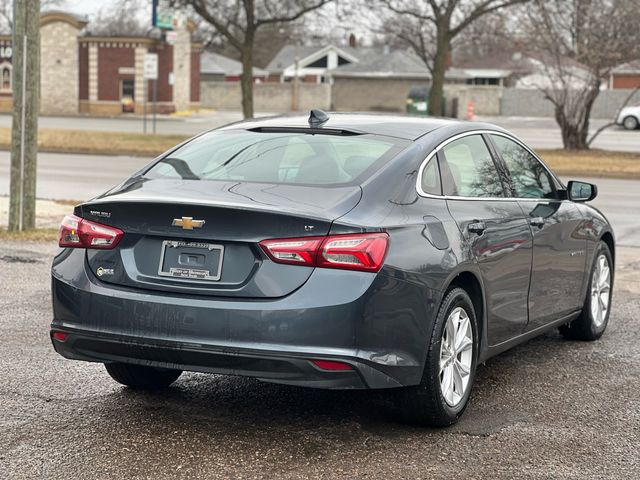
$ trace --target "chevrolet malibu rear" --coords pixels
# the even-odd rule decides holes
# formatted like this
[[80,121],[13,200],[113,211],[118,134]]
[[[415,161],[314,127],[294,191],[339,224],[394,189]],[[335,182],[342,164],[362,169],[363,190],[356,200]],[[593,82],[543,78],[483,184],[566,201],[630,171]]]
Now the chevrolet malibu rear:
[[362,186],[410,144],[407,140],[390,136],[306,128],[255,128],[247,127],[208,132],[169,153],[106,194],[82,204],[61,223],[59,243],[62,249],[52,264],[54,317],[51,334],[55,349],[66,358],[105,363],[108,372],[119,382],[135,387],[158,387],[170,384],[183,370],[250,376],[271,382],[323,388],[381,388],[401,386],[420,374],[420,349],[411,349],[416,333],[394,328],[395,319],[376,333],[377,318],[392,309],[393,300],[418,288],[395,276],[394,259],[402,245],[374,218],[345,223],[339,220],[362,203]]
[[331,389],[394,389],[399,414],[418,424],[447,426],[459,420],[468,403],[477,363],[555,327],[569,339],[596,340],[606,331],[611,307],[615,245],[612,228],[600,212],[587,204],[598,194],[596,186],[575,180],[565,186],[527,146],[504,130],[491,125],[429,118],[311,112],[309,118],[297,116],[246,121],[208,132],[177,146],[107,193],[79,205],[63,220],[52,270],[53,313],[51,337],[56,352],[70,359],[103,363],[112,378],[130,388],[167,388],[185,371],[248,376],[269,382]]

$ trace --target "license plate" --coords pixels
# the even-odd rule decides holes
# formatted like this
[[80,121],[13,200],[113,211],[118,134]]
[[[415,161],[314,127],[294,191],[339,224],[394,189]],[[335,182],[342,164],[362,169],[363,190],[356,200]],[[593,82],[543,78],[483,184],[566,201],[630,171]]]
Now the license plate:
[[163,241],[158,272],[159,275],[168,277],[199,280],[216,281],[220,279],[221,275],[224,247],[220,245],[198,242],[174,241]]

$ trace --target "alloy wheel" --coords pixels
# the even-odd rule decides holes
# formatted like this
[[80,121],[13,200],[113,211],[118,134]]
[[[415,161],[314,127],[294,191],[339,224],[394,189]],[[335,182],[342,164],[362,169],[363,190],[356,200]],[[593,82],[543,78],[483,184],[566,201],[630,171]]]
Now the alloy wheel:
[[469,386],[473,357],[473,346],[474,342],[472,325],[467,312],[461,307],[456,307],[448,316],[441,340],[439,372],[440,386],[442,394],[447,404],[452,407],[456,407],[462,400]]
[[624,127],[629,130],[631,130],[636,129],[638,125],[638,121],[633,117],[629,116],[630,117],[625,118],[623,122]]
[[601,327],[605,321],[609,307],[611,288],[611,275],[609,262],[606,256],[602,254],[597,259],[592,277],[591,288],[591,313],[592,319],[596,327]]

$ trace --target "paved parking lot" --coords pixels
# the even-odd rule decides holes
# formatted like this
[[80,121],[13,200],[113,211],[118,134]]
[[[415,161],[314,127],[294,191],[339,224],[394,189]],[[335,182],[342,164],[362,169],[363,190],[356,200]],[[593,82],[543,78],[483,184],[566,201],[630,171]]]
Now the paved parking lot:
[[636,478],[640,467],[640,398],[637,391],[640,374],[640,298],[640,248],[621,248],[619,253],[614,305],[609,330],[598,343],[565,342],[555,331],[480,365],[470,407],[461,423],[447,430],[420,429],[398,423],[389,407],[390,396],[361,392],[329,392],[266,384],[250,379],[186,373],[170,390],[162,393],[139,393],[114,384],[101,366],[65,360],[53,352],[47,335],[50,318],[49,268],[55,245],[0,242],[0,327],[2,360],[0,366],[0,478],[14,479],[125,478],[141,479],[188,478],[572,478]]

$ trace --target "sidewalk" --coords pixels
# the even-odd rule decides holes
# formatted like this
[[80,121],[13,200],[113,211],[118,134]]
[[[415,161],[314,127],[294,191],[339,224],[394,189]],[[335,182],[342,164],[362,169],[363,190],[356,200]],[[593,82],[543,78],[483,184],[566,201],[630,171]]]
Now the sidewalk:
[[[61,220],[67,215],[73,213],[73,206],[68,202],[60,202],[49,200],[36,200],[36,228],[53,228],[57,229],[60,225]],[[6,229],[8,224],[9,204],[9,197],[5,196],[0,196],[0,229]]]

